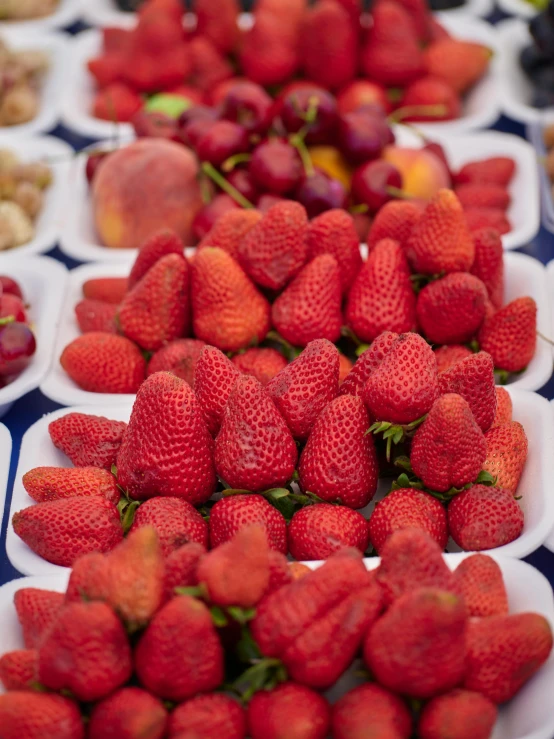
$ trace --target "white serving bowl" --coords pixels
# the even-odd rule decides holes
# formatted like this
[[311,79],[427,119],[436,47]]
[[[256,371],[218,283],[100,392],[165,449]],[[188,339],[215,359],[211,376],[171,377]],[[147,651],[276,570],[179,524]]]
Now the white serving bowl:
[[12,441],[11,435],[9,429],[2,423],[0,423],[0,520],[2,519],[4,511],[11,459]]
[[503,12],[511,16],[515,16],[529,20],[540,12],[532,5],[532,3],[525,0],[498,0],[498,6]]
[[[0,35],[6,30],[14,29],[24,31],[28,33],[33,33],[56,29],[62,29],[76,22],[81,14],[83,1],[88,4],[89,0],[60,0],[57,9],[50,15],[40,18],[17,21],[0,21]],[[97,0],[92,0],[93,5]]]

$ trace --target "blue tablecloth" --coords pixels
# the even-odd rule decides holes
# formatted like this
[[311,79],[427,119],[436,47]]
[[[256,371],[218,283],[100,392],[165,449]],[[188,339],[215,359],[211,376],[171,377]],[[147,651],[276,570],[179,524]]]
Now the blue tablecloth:
[[[0,538],[0,585],[22,575],[10,565],[5,552],[6,529],[9,523],[9,513],[11,497],[18,460],[22,436],[29,427],[45,414],[63,407],[47,398],[37,389],[28,394],[15,403],[11,410],[2,420],[11,432],[13,443],[9,480]],[[554,236],[542,228],[532,243],[520,250],[538,259],[545,264],[554,258]],[[554,554],[543,547],[525,559],[540,570],[554,587]],[[91,140],[77,136],[63,127],[58,127],[51,133],[65,140],[78,150],[90,144]],[[502,117],[493,128],[497,130],[524,136],[524,128],[519,124],[504,117]],[[57,259],[67,265],[69,269],[76,267],[79,263],[65,256],[59,249],[55,248],[47,255]],[[548,399],[554,398],[554,377],[538,392]],[[79,30],[81,25],[69,29],[74,32]],[[500,14],[491,19],[498,20]]]

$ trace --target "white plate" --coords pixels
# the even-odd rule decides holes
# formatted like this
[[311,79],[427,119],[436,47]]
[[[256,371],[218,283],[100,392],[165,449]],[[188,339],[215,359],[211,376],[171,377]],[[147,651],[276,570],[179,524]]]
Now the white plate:
[[39,94],[41,103],[38,115],[30,122],[19,125],[0,128],[0,147],[17,136],[28,136],[49,131],[55,127],[59,120],[61,112],[61,92],[66,88],[66,79],[68,68],[68,37],[61,33],[49,32],[32,33],[15,27],[0,31],[0,37],[12,48],[16,50],[32,50],[48,52],[50,59],[50,66],[42,81]]
[[540,12],[529,2],[525,0],[498,0],[498,7],[505,13],[512,16],[517,16],[529,20]]
[[528,123],[526,134],[535,150],[535,156],[538,162],[541,197],[542,222],[544,227],[553,234],[554,232],[554,183],[550,181],[545,167],[542,162],[546,156],[547,152],[543,137],[544,127],[549,124],[554,124],[554,108],[549,111],[545,111],[539,119]]
[[443,14],[450,16],[462,15],[471,16],[476,16],[481,18],[485,18],[494,12],[494,0],[468,0],[460,7],[439,11]]
[[30,364],[12,383],[0,390],[0,417],[6,414],[14,402],[30,391],[38,387],[48,373],[52,360],[60,313],[63,304],[67,277],[67,269],[63,264],[51,258],[42,256],[38,257],[22,258],[16,254],[0,258],[0,273],[12,277],[21,285],[25,298],[30,305],[29,313],[37,343],[36,352]]
[[[514,405],[513,418],[523,424],[529,440],[529,453],[518,491],[522,498],[520,503],[525,515],[525,524],[522,534],[516,541],[494,550],[497,554],[519,558],[526,556],[540,547],[554,526],[554,498],[551,494],[550,482],[554,477],[554,460],[551,449],[554,444],[554,421],[548,401],[535,393],[508,388]],[[10,520],[14,513],[34,503],[27,494],[21,482],[23,474],[38,466],[72,467],[69,459],[53,446],[48,433],[48,426],[51,421],[74,411],[106,416],[115,420],[129,421],[133,402],[117,405],[104,401],[93,406],[84,406],[63,409],[43,417],[28,429],[22,440],[10,511]],[[24,574],[47,575],[63,572],[64,568],[51,564],[34,553],[14,532],[9,522],[6,543],[8,557],[15,568]],[[390,487],[389,481],[384,481],[380,484],[376,500],[380,500]],[[373,509],[375,501],[361,511],[368,518]],[[449,551],[460,551],[451,541],[448,547]]]
[[[551,286],[551,294],[553,302],[552,304],[554,310],[554,292],[552,292],[552,287],[554,287],[554,261],[551,261],[548,266],[549,277],[549,281]],[[554,552],[554,529],[553,529],[544,543],[544,546],[552,552]],[[551,409],[554,416],[554,400],[551,400]]]
[[5,501],[11,460],[12,440],[10,432],[4,424],[0,423],[0,522],[3,516],[5,505]]
[[[64,28],[76,22],[81,14],[81,5],[84,0],[60,0],[58,7],[53,13],[46,17],[22,21],[0,21],[0,33],[3,33],[4,29],[9,30],[13,28],[27,32],[33,32]],[[92,0],[93,4],[97,0]]]

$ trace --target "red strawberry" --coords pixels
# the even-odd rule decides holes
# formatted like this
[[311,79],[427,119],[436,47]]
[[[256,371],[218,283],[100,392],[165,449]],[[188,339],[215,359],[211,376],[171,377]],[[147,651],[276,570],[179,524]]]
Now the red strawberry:
[[76,559],[84,554],[95,551],[107,552],[122,540],[123,534],[119,513],[114,504],[99,496],[65,498],[36,504],[15,513],[12,518],[13,531],[39,556],[54,564],[67,567],[72,566]]
[[283,739],[285,730],[288,737],[296,737],[304,739],[324,739],[329,735],[330,719],[330,709],[326,699],[316,692],[304,686],[291,682],[286,682],[269,691],[263,690],[255,694],[248,707],[248,725],[252,739]]
[[200,514],[192,505],[182,498],[168,497],[154,497],[139,506],[134,518],[130,533],[134,532],[144,526],[152,526],[157,532],[163,556],[167,556],[188,542],[196,542],[207,547],[208,539],[208,527]]
[[348,13],[339,3],[328,0],[323,0],[305,12],[301,36],[301,47],[303,67],[306,77],[325,88],[333,89],[341,87],[352,80],[356,73],[358,61],[357,34]]
[[292,516],[288,531],[288,544],[291,555],[298,560],[317,560],[326,559],[336,552],[345,547],[354,547],[363,553],[367,548],[369,538],[367,521],[360,513],[344,506],[321,503],[302,508]]
[[293,579],[290,564],[284,555],[276,550],[270,548],[269,553],[269,582],[263,597],[274,592],[285,585],[290,583]]
[[509,701],[536,672],[549,657],[553,644],[552,629],[546,618],[536,613],[519,613],[482,619],[472,619],[469,624],[467,638],[467,667],[464,682],[465,688],[479,692],[494,703],[500,704]]
[[283,368],[287,366],[287,361],[283,355],[275,349],[267,348],[252,348],[246,350],[244,353],[235,355],[232,360],[242,373],[253,376],[265,387]]
[[392,604],[387,611],[370,629],[364,642],[364,659],[372,673],[381,685],[395,692],[419,698],[429,698],[453,688],[463,680],[465,665],[465,641],[467,617],[463,599],[453,593],[435,588],[422,587],[403,595]]
[[448,524],[451,536],[461,549],[478,551],[492,549],[509,543],[519,537],[523,529],[525,516],[509,490],[498,487],[489,487],[482,485],[474,485],[456,496],[448,506]]
[[163,699],[180,702],[199,693],[214,690],[220,686],[223,680],[223,650],[207,607],[200,601],[187,596],[181,596],[172,599],[155,615],[143,633],[135,650],[135,670],[142,685],[150,692]]
[[168,599],[175,595],[174,588],[181,587],[195,586],[198,582],[196,574],[198,563],[202,556],[206,553],[206,549],[203,545],[196,542],[190,542],[172,551],[165,559],[165,576],[164,580],[165,590],[165,598]]
[[267,386],[267,391],[285,420],[295,439],[306,440],[317,417],[324,407],[338,395],[338,385],[339,363],[338,351],[335,346],[325,339],[320,339],[310,343],[293,362],[279,372]]
[[77,496],[99,496],[115,504],[119,503],[120,495],[115,479],[111,473],[106,470],[93,467],[67,469],[54,467],[37,467],[24,474],[21,480],[26,491],[34,501],[41,502]]
[[254,25],[242,38],[240,53],[240,65],[248,79],[260,85],[272,85],[285,83],[295,74],[299,63],[299,58],[296,48],[297,25],[290,21],[280,20],[279,16],[272,12],[257,10],[254,15],[255,21]]
[[94,117],[115,123],[120,123],[129,122],[132,118],[143,106],[143,101],[139,94],[126,85],[120,82],[113,82],[97,92],[94,99],[93,110]]
[[353,368],[354,364],[345,354],[339,353],[339,387],[340,387]]
[[459,564],[454,572],[454,578],[457,588],[464,598],[470,617],[487,617],[499,615],[504,615],[508,613],[508,599],[501,569],[494,559],[486,555],[480,554],[475,554],[466,558]]
[[439,375],[448,370],[462,360],[472,356],[472,351],[465,346],[461,345],[444,345],[434,349]]
[[100,56],[88,60],[87,64],[87,68],[94,78],[99,88],[103,88],[119,81],[125,62],[125,58],[123,54],[114,52],[104,53]]
[[31,693],[24,691],[12,691],[0,696],[0,723],[3,739],[84,739],[85,734],[83,722],[78,706],[68,699],[54,694],[46,693]]
[[526,368],[534,355],[536,344],[536,324],[537,306],[532,297],[520,297],[510,302],[485,321],[479,332],[478,339],[481,350],[489,353],[493,360],[495,368],[505,370],[509,372],[518,372]]
[[60,357],[60,364],[70,377],[80,388],[89,392],[110,393],[117,394],[136,393],[145,377],[146,362],[138,347],[126,337],[100,332],[90,332],[75,339],[66,346]]
[[435,16],[431,15],[429,17],[429,21],[430,41],[436,41],[451,37],[449,33],[443,25],[439,22]]
[[192,388],[194,381],[196,364],[201,354],[202,350],[206,345],[205,342],[195,339],[176,339],[158,350],[152,357],[148,364],[147,371],[147,377],[159,371],[167,371],[186,381]]
[[442,550],[446,547],[448,536],[446,513],[440,502],[427,493],[416,489],[406,488],[393,491],[377,504],[369,520],[370,542],[379,554],[387,539],[397,530],[414,527],[423,530],[436,541]]
[[217,220],[212,228],[202,239],[198,245],[197,250],[198,251],[208,246],[221,248],[236,260],[239,260],[239,247],[241,242],[249,232],[262,218],[260,211],[253,209],[232,209],[222,214]]
[[113,465],[127,425],[125,422],[109,420],[105,417],[73,412],[65,415],[51,422],[48,429],[52,443],[68,457],[74,465],[83,467],[92,466],[110,470]]
[[204,421],[200,407],[191,388],[184,380],[166,372],[161,372],[150,376],[143,384],[138,392],[129,423],[117,456],[118,481],[133,499],[143,500],[156,495],[180,497],[193,504],[205,502],[215,490],[216,481],[213,460],[213,442]]
[[117,334],[118,330],[116,322],[116,316],[118,309],[117,305],[96,300],[84,299],[75,306],[75,313],[79,329],[83,333],[97,331]]
[[368,731],[375,732],[374,736],[390,737],[392,739],[409,739],[412,731],[412,720],[410,712],[402,699],[375,683],[367,683],[354,688],[340,698],[334,705],[332,711],[332,734],[335,739],[356,739],[365,735]]
[[513,410],[511,397],[507,390],[500,386],[496,386],[495,389],[497,401],[496,412],[491,428],[497,426],[510,423],[512,419],[512,410]]
[[410,15],[418,36],[419,40],[425,43],[431,39],[432,31],[431,27],[433,22],[433,16],[431,15],[429,7],[424,0],[397,0]]
[[128,290],[132,289],[160,259],[170,254],[176,254],[182,257],[184,253],[184,246],[182,241],[178,235],[173,231],[169,229],[165,229],[154,234],[145,241],[140,248],[128,278]]
[[405,92],[402,102],[402,108],[406,111],[402,117],[402,121],[422,121],[435,122],[455,119],[461,116],[461,106],[459,96],[451,86],[439,78],[431,76],[424,76],[411,83]]
[[448,83],[453,89],[462,94],[482,78],[486,71],[492,56],[492,51],[482,44],[456,39],[449,39],[432,42],[425,51],[424,58],[426,70],[428,74],[441,79]]
[[376,244],[383,239],[392,239],[404,246],[407,242],[414,226],[420,218],[422,210],[421,206],[408,200],[391,200],[384,205],[377,213],[371,225],[367,241],[370,252]]
[[100,551],[80,556],[73,565],[65,595],[65,602],[98,601],[107,601],[110,593],[110,569],[108,560]]
[[497,231],[501,236],[513,230],[511,224],[504,211],[499,208],[487,208],[481,207],[479,208],[467,208],[464,210],[467,226],[471,232],[479,231],[485,228],[489,229],[491,228]]
[[487,454],[483,468],[496,478],[496,484],[508,490],[515,496],[526,461],[528,450],[528,440],[523,426],[519,422],[512,421],[489,429],[485,435]]
[[361,508],[369,503],[376,491],[378,479],[378,469],[376,452],[372,436],[367,434],[370,424],[369,417],[361,399],[350,395],[344,395],[336,398],[325,407],[316,420],[300,458],[298,469],[299,481],[302,490],[309,491],[325,501],[339,503],[352,508]]
[[487,299],[487,291],[481,280],[473,275],[463,272],[455,272],[428,284],[419,293],[417,301],[417,320],[428,341],[437,344],[458,344],[470,341],[482,325],[485,315],[485,303]]
[[496,309],[500,309],[503,303],[504,289],[504,270],[502,241],[498,232],[490,227],[473,231],[473,237],[475,245],[475,258],[470,272],[480,279],[486,287],[489,298]]
[[222,351],[211,346],[205,346],[200,355],[196,367],[193,388],[207,426],[212,436],[216,436],[219,431],[225,407],[234,386],[240,376],[240,372]]
[[246,735],[246,722],[244,710],[237,701],[222,693],[211,693],[196,696],[180,704],[171,714],[169,721],[169,739],[191,736],[217,737],[221,739],[243,739]]
[[456,185],[466,183],[490,183],[505,187],[509,185],[515,173],[515,161],[509,157],[493,157],[486,159],[467,163],[460,169],[455,178]]
[[347,394],[355,396],[360,396],[367,380],[372,371],[377,367],[389,351],[394,342],[398,338],[398,334],[386,331],[375,339],[371,346],[362,353],[355,363],[352,369],[343,382],[340,387],[339,394],[343,395]]
[[214,460],[218,476],[233,488],[256,492],[285,485],[293,474],[297,459],[297,448],[286,424],[268,393],[255,378],[248,376],[241,376],[237,381],[230,395],[224,412],[220,430],[216,439]]
[[83,294],[86,299],[96,300],[110,303],[118,305],[126,294],[128,287],[128,278],[107,277],[105,278],[96,278],[87,280],[83,284]]
[[189,81],[194,87],[204,91],[208,91],[221,82],[233,76],[233,67],[229,62],[218,50],[209,39],[203,36],[196,36],[190,40],[188,46],[192,68],[191,77]]
[[0,681],[8,691],[21,690],[32,690],[32,685],[36,680],[36,671],[38,656],[37,650],[33,649],[23,649],[6,652],[0,659]]
[[422,337],[414,333],[407,333],[399,336],[376,369],[370,374],[362,393],[362,397],[373,418],[380,421],[386,421],[396,424],[408,424],[418,419],[429,411],[439,394],[438,377],[435,358],[432,350]]
[[349,293],[345,315],[347,324],[362,341],[371,342],[384,331],[390,331],[401,333],[414,330],[416,326],[416,300],[410,280],[410,271],[406,257],[400,245],[391,239],[385,239],[376,244],[370,253],[367,261],[358,274]]
[[222,249],[207,247],[196,253],[192,267],[192,278],[191,287],[194,333],[196,337],[216,346],[224,351],[237,351],[265,338],[270,326],[270,306],[234,259]]
[[489,739],[493,731],[497,716],[497,710],[495,705],[480,693],[460,689],[456,689],[443,695],[433,698],[424,708],[420,716],[418,727],[418,735],[423,739],[435,739],[442,736],[452,736],[470,739]]
[[494,382],[494,369],[491,356],[485,352],[479,352],[462,359],[439,375],[439,385],[441,393],[455,393],[463,397],[467,402],[478,425],[483,432],[488,431],[493,421],[496,410],[496,394]]
[[108,739],[112,737],[122,739],[161,739],[165,734],[168,716],[162,702],[146,691],[136,687],[124,687],[96,704],[93,708],[88,725],[88,739]]
[[475,208],[497,208],[504,211],[509,208],[511,201],[511,197],[508,191],[502,186],[486,183],[468,183],[457,186],[455,191],[461,204],[464,209]]
[[307,228],[307,216],[303,206],[293,201],[283,201],[271,207],[263,217],[246,235],[239,245],[239,262],[250,278],[259,285],[276,290],[282,289],[300,270],[306,261],[308,252],[306,240]]
[[148,7],[139,17],[137,25],[134,32],[134,44],[135,50],[145,51],[152,54],[161,54],[167,47],[175,51],[182,41],[182,31],[179,23],[174,22],[172,18],[165,13],[154,11],[148,12]]
[[57,592],[28,587],[17,590],[14,596],[14,604],[23,633],[24,646],[28,649],[34,649],[38,647],[44,635],[55,621],[64,600],[63,594]]
[[331,209],[314,218],[309,222],[307,230],[308,257],[312,259],[322,254],[331,254],[336,260],[339,266],[341,283],[343,291],[347,293],[362,265],[358,237],[352,216],[342,209]]
[[198,34],[207,38],[216,46],[221,53],[225,54],[232,51],[238,39],[239,31],[237,23],[237,19],[240,12],[240,6],[236,0],[198,0],[194,7],[197,18],[196,30]]
[[95,701],[104,697],[122,685],[130,678],[132,671],[132,656],[127,636],[122,624],[108,605],[98,602],[76,602],[65,605],[58,615],[57,621],[46,635],[39,648],[38,675],[40,683],[53,690],[70,690],[79,701]]
[[292,345],[303,346],[317,339],[326,339],[334,343],[339,339],[342,325],[340,272],[338,262],[329,254],[321,254],[308,263],[274,302],[272,308],[272,321],[278,332]]
[[452,191],[441,189],[426,207],[421,217],[414,227],[406,246],[407,255],[415,271],[427,274],[438,274],[442,272],[464,272],[469,270],[474,262],[475,246],[466,224],[464,213],[456,196]]
[[211,509],[209,522],[210,544],[212,548],[217,547],[233,538],[241,528],[254,524],[260,524],[265,528],[270,548],[284,554],[288,553],[287,544],[287,531],[285,519],[281,513],[271,505],[260,495],[234,495],[220,499]]

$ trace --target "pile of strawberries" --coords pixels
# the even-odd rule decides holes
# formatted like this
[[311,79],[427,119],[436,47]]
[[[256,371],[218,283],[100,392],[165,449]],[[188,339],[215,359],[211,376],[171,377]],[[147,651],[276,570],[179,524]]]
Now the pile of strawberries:
[[[252,524],[210,553],[197,543],[184,543],[165,559],[154,529],[145,525],[107,555],[91,554],[76,560],[65,594],[28,587],[16,591],[14,601],[26,648],[6,653],[0,660],[0,678],[9,692],[0,696],[0,723],[3,739],[83,739],[102,739],[180,739],[196,737],[224,739],[309,739],[375,737],[402,739],[488,739],[492,734],[500,705],[512,699],[549,657],[553,642],[549,621],[535,612],[508,614],[508,597],[499,565],[492,558],[478,553],[467,558],[451,573],[438,547],[425,533],[412,528],[394,533],[383,548],[378,568],[368,573],[359,552],[345,547],[314,571],[288,561],[271,547],[263,528]],[[334,686],[333,706],[323,692]]]
[[329,90],[340,90],[360,76],[375,82],[394,106],[408,108],[425,106],[427,112],[419,116],[420,120],[448,119],[460,117],[463,94],[485,74],[492,52],[481,44],[454,40],[432,16],[425,0],[381,0],[371,8],[371,17],[363,13],[360,0],[320,0],[312,6],[304,0],[259,0],[256,4],[251,29],[239,30],[240,3],[236,0],[195,0],[196,25],[191,30],[183,25],[183,4],[178,0],[149,0],[139,9],[137,26],[133,29],[105,28],[102,55],[89,61],[88,66],[99,87],[94,103],[94,116],[108,120],[129,121],[144,103],[142,96],[161,91],[179,95],[195,102],[211,102],[217,95],[219,86],[233,79],[248,79],[272,90],[300,76]]

